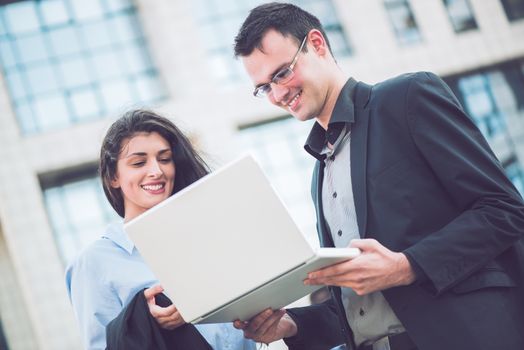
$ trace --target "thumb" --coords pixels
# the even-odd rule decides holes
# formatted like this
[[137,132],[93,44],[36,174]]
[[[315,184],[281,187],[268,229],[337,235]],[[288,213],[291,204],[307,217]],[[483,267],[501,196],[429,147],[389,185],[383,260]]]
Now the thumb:
[[359,248],[362,252],[373,250],[376,250],[378,242],[374,239],[354,239],[350,241],[350,243],[349,247],[355,248]]
[[144,290],[144,295],[146,299],[146,300],[150,301],[152,299],[158,294],[162,293],[164,289],[163,288],[163,287],[159,285],[155,285],[155,286],[148,288]]

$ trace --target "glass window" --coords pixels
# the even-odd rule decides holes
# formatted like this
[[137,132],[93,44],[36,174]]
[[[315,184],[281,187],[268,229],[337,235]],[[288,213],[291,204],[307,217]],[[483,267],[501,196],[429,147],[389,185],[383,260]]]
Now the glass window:
[[503,66],[502,72],[509,86],[510,93],[514,96],[515,104],[515,108],[520,111],[524,111],[524,60],[513,65],[512,63]]
[[48,186],[43,184],[44,201],[54,235],[63,260],[66,264],[83,247],[101,235],[105,226],[111,221],[119,219],[117,215],[110,206],[103,193],[100,180],[96,175],[96,167],[94,166],[85,173],[71,176],[66,173],[61,175]]
[[56,71],[52,65],[46,62],[45,64],[33,65],[29,66],[28,69],[23,72],[26,77],[29,84],[29,88],[28,89],[32,94],[37,95],[51,91],[56,91],[59,85],[58,76]]
[[7,40],[5,36],[1,36],[3,37],[0,37],[0,57],[2,64],[4,66],[4,70],[17,64],[14,51],[13,47],[13,43],[8,40]]
[[116,12],[133,9],[132,8],[132,4],[133,3],[128,0],[106,0],[105,3],[106,7],[112,12]]
[[493,95],[493,91],[490,76],[481,73],[463,77],[459,79],[458,86],[465,102],[465,107],[471,117],[475,120],[477,125],[487,139],[492,139],[499,133],[505,131],[505,126],[503,118],[497,106]]
[[70,19],[69,12],[65,4],[64,0],[47,0],[39,3],[44,24],[50,27],[67,23]]
[[506,173],[517,189],[521,194],[524,194],[524,170],[521,164],[517,161],[514,156],[505,166]]
[[445,79],[464,106],[466,111],[473,119],[486,138],[491,144],[496,153],[500,157],[508,176],[522,194],[524,189],[523,166],[517,154],[522,155],[521,149],[524,145],[521,135],[523,130],[521,121],[524,117],[524,109],[522,101],[524,100],[524,73],[522,60],[517,60],[474,72],[451,77]]
[[140,73],[148,71],[153,70],[153,64],[143,45],[129,45],[122,48],[122,53],[121,57],[125,59],[127,66],[128,71],[134,73]]
[[443,0],[445,6],[449,17],[454,29],[457,33],[477,28],[477,24],[470,5],[469,0]]
[[0,16],[1,21],[0,19],[0,35],[5,35],[7,31],[6,30],[5,23],[3,19]]
[[518,20],[524,18],[524,1],[520,0],[501,0],[503,6],[507,17],[510,21],[513,21]]
[[37,31],[40,25],[38,18],[34,1],[23,1],[21,2],[17,2],[6,6],[5,11],[5,16],[8,32],[15,34],[31,33],[32,32]]
[[143,105],[153,102],[157,102],[166,97],[165,89],[149,55],[147,45],[132,0],[30,0],[0,5],[0,65],[6,78],[6,83],[22,133],[28,134],[66,127],[74,123],[106,117],[115,111],[129,107],[131,102]]
[[70,26],[54,29],[49,31],[48,34],[50,41],[53,54],[58,57],[65,55],[77,53],[81,52],[80,38],[77,32],[77,28]]
[[314,162],[313,158],[303,150],[303,145],[312,126],[312,122],[298,122],[290,117],[285,119],[252,126],[243,127],[238,134],[237,145],[244,151],[250,151],[261,165],[273,186],[288,208],[292,216],[305,234],[310,244],[318,246],[318,241],[315,224],[316,218],[310,192],[311,179]]
[[133,97],[132,87],[126,79],[120,79],[108,82],[102,86],[100,91],[104,102],[106,107],[110,111],[117,111],[123,108],[129,108],[135,101]]
[[87,1],[83,0],[70,0],[72,12],[77,21],[83,21],[101,18],[103,14],[102,4],[101,6],[100,0],[91,0]]
[[16,113],[18,117],[18,120],[22,128],[30,133],[38,131],[38,129],[32,109],[34,104],[28,102],[26,99],[18,99],[14,107]]
[[44,129],[52,129],[68,121],[68,110],[65,98],[61,93],[53,93],[52,94],[40,95],[35,99],[34,104],[35,113],[36,119],[40,121],[40,126]]
[[114,31],[113,35],[114,35],[118,38],[119,42],[125,42],[141,38],[142,34],[140,28],[137,18],[131,18],[125,14],[114,16],[110,21],[110,29]]
[[143,75],[138,77],[135,82],[137,91],[141,99],[153,101],[160,99],[162,96],[158,94],[159,89],[158,88],[159,81],[155,77],[148,74]]
[[524,96],[523,86],[524,82],[524,72],[519,71],[518,67],[520,63],[516,62],[493,68],[475,73],[470,73],[456,77],[451,80],[447,79],[455,93],[462,102],[468,113],[475,121],[487,139],[489,140],[499,134],[507,133],[506,119],[516,120],[520,118],[524,117],[522,113]]
[[85,40],[85,46],[87,50],[94,51],[99,48],[107,48],[111,49],[111,45],[117,42],[116,38],[112,35],[107,35],[109,29],[108,24],[104,21],[96,21],[94,22],[85,23],[79,26],[82,35]]
[[[199,24],[201,37],[206,50],[210,68],[209,70],[216,80],[220,82],[222,87],[227,87],[241,80],[247,79],[240,61],[233,58],[233,39],[250,9],[262,3],[271,2],[267,0],[238,1],[234,0],[221,1],[213,0],[198,0],[192,2]],[[292,0],[288,1],[295,4],[316,15],[322,23],[330,40],[333,52],[336,58],[341,58],[351,55],[352,51],[346,35],[339,21],[332,0]]]
[[415,19],[408,1],[406,0],[384,0],[385,6],[399,43],[403,45],[407,45],[420,42],[422,38]]
[[39,33],[35,34],[21,37],[16,43],[19,60],[19,63],[25,64],[34,62],[44,60],[48,58],[48,51],[47,51],[43,36]]
[[107,50],[105,51],[100,51],[96,53],[91,57],[91,61],[95,72],[99,80],[107,80],[111,78],[123,76],[124,68],[118,54],[118,50]]
[[88,88],[76,90],[71,92],[71,97],[70,97],[74,114],[78,116],[82,120],[86,120],[94,118],[100,113],[101,108],[101,104],[98,97],[93,89]]
[[63,78],[63,86],[67,88],[73,88],[76,86],[80,86],[88,84],[92,81],[92,74],[90,74],[86,60],[81,56],[71,57],[60,62],[59,67],[61,75]]
[[27,93],[27,90],[24,85],[20,72],[16,70],[10,70],[6,72],[5,78],[10,91],[12,98],[17,99],[25,97]]

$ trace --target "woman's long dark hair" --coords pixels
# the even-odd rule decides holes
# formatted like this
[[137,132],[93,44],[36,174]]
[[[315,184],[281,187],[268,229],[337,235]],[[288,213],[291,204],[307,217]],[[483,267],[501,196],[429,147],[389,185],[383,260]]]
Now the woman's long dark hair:
[[121,189],[112,187],[111,182],[115,179],[118,159],[123,146],[123,141],[131,138],[136,134],[141,132],[148,133],[156,132],[171,144],[174,164],[176,168],[173,194],[179,191],[209,173],[209,167],[195,150],[186,136],[168,119],[148,110],[131,110],[125,114],[111,125],[102,143],[100,155],[99,170],[104,192],[111,205],[120,216],[124,218],[125,210]]

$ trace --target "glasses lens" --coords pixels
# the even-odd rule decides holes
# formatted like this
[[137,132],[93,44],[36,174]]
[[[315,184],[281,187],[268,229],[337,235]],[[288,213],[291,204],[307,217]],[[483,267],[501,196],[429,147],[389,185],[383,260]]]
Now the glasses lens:
[[271,91],[271,87],[270,84],[265,84],[256,88],[253,93],[255,97],[264,97]]
[[285,68],[276,73],[273,78],[272,81],[277,84],[281,84],[285,83],[291,79],[293,75],[294,74],[292,69],[288,67],[286,68]]

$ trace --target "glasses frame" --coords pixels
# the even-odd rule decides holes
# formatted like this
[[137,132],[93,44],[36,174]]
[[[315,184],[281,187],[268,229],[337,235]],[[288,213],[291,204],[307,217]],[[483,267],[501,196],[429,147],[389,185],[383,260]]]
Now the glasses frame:
[[253,94],[256,97],[262,98],[266,96],[272,91],[271,84],[284,84],[288,82],[293,78],[294,74],[294,68],[298,60],[299,55],[303,48],[307,40],[308,35],[306,35],[294,56],[289,66],[281,69],[273,75],[270,82],[258,86],[254,89]]

